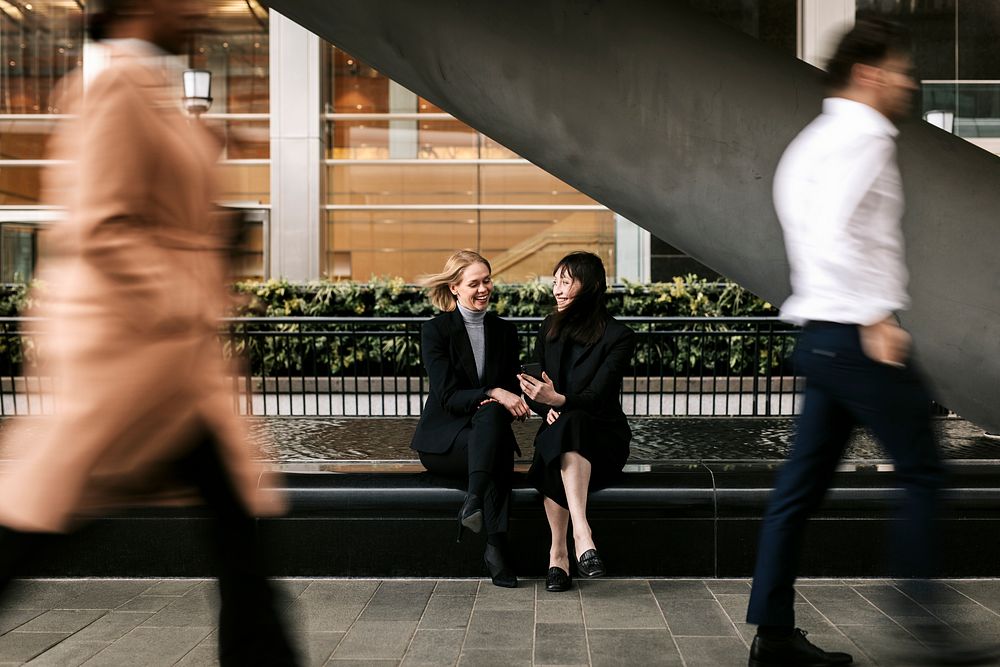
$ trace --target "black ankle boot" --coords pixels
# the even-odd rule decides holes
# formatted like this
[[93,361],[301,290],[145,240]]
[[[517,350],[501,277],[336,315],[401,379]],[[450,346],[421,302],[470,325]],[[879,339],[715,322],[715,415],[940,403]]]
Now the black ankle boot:
[[494,585],[499,587],[512,588],[516,588],[518,583],[516,576],[506,563],[501,549],[495,545],[487,544],[484,555],[484,559]]
[[472,493],[467,493],[463,504],[458,514],[458,537],[457,542],[461,541],[463,533],[466,528],[477,534],[481,532],[483,524],[483,506],[481,497]]

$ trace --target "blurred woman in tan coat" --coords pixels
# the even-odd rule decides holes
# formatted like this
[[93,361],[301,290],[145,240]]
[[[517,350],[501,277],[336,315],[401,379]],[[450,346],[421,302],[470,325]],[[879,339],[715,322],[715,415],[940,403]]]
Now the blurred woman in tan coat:
[[208,131],[182,114],[177,91],[168,80],[165,55],[179,53],[201,13],[195,0],[103,0],[89,25],[92,37],[107,46],[110,64],[84,87],[77,73],[66,79],[63,108],[75,117],[52,138],[51,155],[67,163],[47,176],[50,197],[67,208],[67,220],[53,231],[55,250],[41,276],[47,283],[46,331],[41,339],[49,369],[58,386],[56,415],[48,421],[40,437],[10,437],[15,462],[0,479],[0,589],[8,582],[18,559],[30,553],[34,535],[66,531],[79,519],[113,506],[158,501],[176,502],[199,495],[215,513],[221,604],[219,640],[222,664],[295,664],[292,652],[256,555],[253,516],[281,512],[283,500],[273,492],[234,412],[216,338],[217,319],[226,307],[227,251],[233,234],[212,210],[214,172],[220,147]]

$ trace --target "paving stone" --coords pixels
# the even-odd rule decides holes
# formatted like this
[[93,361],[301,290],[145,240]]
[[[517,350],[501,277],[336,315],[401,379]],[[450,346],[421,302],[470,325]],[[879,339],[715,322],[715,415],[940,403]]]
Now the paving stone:
[[575,584],[579,587],[581,596],[585,601],[610,598],[620,598],[634,596],[652,596],[649,582],[645,580],[621,580],[607,579],[585,580],[574,579]]
[[57,644],[26,664],[32,667],[77,667],[101,651],[109,647],[111,642],[77,641],[70,638]]
[[417,625],[416,621],[357,621],[340,641],[333,654],[333,659],[378,660],[401,660],[414,634]]
[[937,618],[970,637],[977,637],[981,639],[995,639],[1000,638],[1000,616],[991,610],[971,601],[967,604],[927,605],[927,609]]
[[311,666],[320,667],[327,663],[342,639],[345,633],[339,632],[309,632],[294,634],[291,640],[303,666]]
[[346,632],[359,616],[377,589],[379,582],[370,580],[358,581],[336,580],[338,581],[313,581],[288,608],[288,620],[292,626],[302,631],[332,631]]
[[355,660],[353,659],[343,660],[332,659],[325,664],[331,667],[398,667],[400,662],[396,660]]
[[107,648],[83,664],[87,667],[120,667],[140,665],[144,667],[165,667],[173,665],[185,656],[211,632],[208,628],[188,627],[137,627]]
[[169,604],[146,620],[143,625],[149,627],[211,627],[216,625],[218,621],[219,602],[217,590],[214,585],[203,583],[181,596],[176,598]]
[[312,582],[306,579],[274,579],[272,582],[276,591],[289,602],[293,601],[305,591]]
[[677,637],[676,640],[686,667],[718,667],[722,665],[735,665],[744,664],[748,656],[748,651],[744,643],[735,637],[728,638],[720,637]]
[[444,596],[434,593],[428,602],[419,623],[420,629],[447,629],[464,628],[468,625],[475,598],[468,596]]
[[713,600],[713,592],[701,580],[655,580],[648,582],[655,597],[662,602],[666,600]]
[[459,667],[527,667],[531,665],[531,649],[467,649],[462,652],[458,663]]
[[843,603],[839,602],[814,602],[816,609],[831,622],[837,626],[852,625],[883,626],[890,626],[894,624],[891,618],[876,607],[859,598],[860,602]]
[[176,663],[176,667],[219,667],[220,663],[219,661],[217,648],[200,644],[184,656],[180,661]]
[[662,614],[652,594],[648,591],[643,595],[632,594],[620,596],[607,595],[606,589],[601,597],[595,598],[583,590],[582,604],[585,623],[588,628],[613,629],[617,628],[640,629],[657,629],[666,627]]
[[619,667],[623,665],[683,665],[672,636],[665,629],[659,630],[589,630],[588,634],[591,659],[593,667]]
[[177,596],[137,596],[116,608],[115,611],[126,612],[143,612],[154,613],[159,611],[177,599]]
[[969,602],[969,597],[951,586],[949,582],[943,581],[924,581],[920,582],[910,581],[898,581],[894,584],[906,595],[921,604],[965,604]]
[[535,628],[534,664],[543,665],[556,665],[585,664],[589,662],[589,655],[585,630],[583,624],[536,623]]
[[806,600],[815,604],[836,602],[837,603],[854,603],[863,602],[862,597],[852,588],[847,586],[823,585],[818,585],[811,582],[807,585],[800,585],[796,587],[797,592]]
[[58,604],[55,608],[70,609],[113,609],[135,597],[148,587],[150,580],[112,579],[114,580],[83,580],[77,581],[68,589],[68,593]]
[[4,608],[9,609],[37,609],[48,610],[62,607],[61,602],[72,594],[74,582],[68,581],[42,580],[13,580],[4,593]]
[[709,590],[716,594],[737,595],[742,594],[749,595],[750,591],[750,582],[747,580],[705,580],[704,583]]
[[[915,664],[907,659],[920,651],[922,647],[909,633],[896,626],[882,626],[848,625],[840,628],[861,652],[876,664],[896,666]],[[856,652],[851,653],[856,656]]]
[[466,633],[464,626],[462,629],[442,630],[434,630],[418,629],[413,638],[401,663],[402,667],[437,667],[441,665],[453,665],[458,661]]
[[376,591],[359,617],[359,621],[417,621],[421,618],[435,585],[434,581],[403,581],[399,582],[383,581]]
[[209,580],[189,579],[168,579],[158,581],[142,592],[142,595],[157,596],[183,596],[198,586],[203,584]]
[[18,609],[6,608],[0,610],[0,635],[1,635],[20,626],[45,612],[41,609]]
[[523,611],[497,610],[482,610],[477,606],[472,615],[463,651],[470,649],[511,650],[530,649],[532,645],[534,618],[533,610]]
[[551,600],[547,598],[539,600],[536,605],[536,623],[583,623],[582,606],[580,598],[575,596]]
[[[434,590],[434,595],[454,595],[475,596],[480,586],[480,580],[438,580]],[[488,581],[485,585],[492,585]]]
[[860,587],[855,587],[856,592],[875,606],[885,613],[893,617],[901,616],[912,617],[929,617],[930,614],[925,607],[916,602],[892,585],[883,584]]
[[91,641],[114,642],[151,617],[152,613],[119,612],[115,611],[104,615],[86,627],[75,633],[72,637],[73,641]]
[[44,613],[17,628],[21,632],[43,632],[74,633],[90,624],[107,613],[102,610],[84,609],[86,610],[53,610]]
[[676,600],[669,599],[660,601],[661,608],[668,624],[671,633],[675,636],[697,636],[730,637],[737,635],[736,630],[732,622],[721,606],[715,599],[703,600]]
[[522,582],[517,588],[506,588],[494,586],[486,581],[481,585],[477,596],[476,609],[499,611],[504,610],[533,610],[536,598],[535,581]]
[[825,616],[811,604],[803,602],[796,602],[794,605],[795,621],[796,625],[811,632],[816,632],[826,634],[835,633],[836,629],[829,619]]
[[[726,614],[733,623],[742,638],[748,646],[756,633],[756,626],[746,623],[745,621],[747,606],[749,599],[749,595],[745,594],[717,594],[716,598]],[[797,621],[796,624],[802,627],[801,619],[797,610],[796,617]]]
[[44,652],[70,635],[66,633],[42,632],[23,632],[13,631],[0,636],[0,662],[25,662]]

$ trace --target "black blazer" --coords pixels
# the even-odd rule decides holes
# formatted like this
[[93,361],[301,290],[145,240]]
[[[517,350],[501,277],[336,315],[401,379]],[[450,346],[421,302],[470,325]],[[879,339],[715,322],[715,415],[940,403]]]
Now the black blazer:
[[[566,403],[556,411],[584,410],[594,417],[605,419],[627,421],[620,400],[621,383],[625,373],[631,364],[635,343],[635,334],[630,328],[614,319],[609,319],[603,334],[598,341],[586,347],[567,374],[567,386],[561,386],[560,375],[566,341],[547,341],[547,333],[552,320],[550,315],[542,322],[534,354],[554,384],[556,391],[566,396]],[[525,397],[532,410],[544,418],[550,407]]]
[[520,388],[517,376],[520,369],[516,326],[488,312],[484,319],[485,352],[486,356],[483,383],[478,377],[472,346],[460,312],[456,309],[439,315],[424,323],[421,330],[421,354],[424,366],[429,378],[429,395],[411,443],[411,448],[423,453],[444,453],[448,451],[458,433],[469,424],[480,403],[487,398],[486,391],[491,388],[500,387],[519,395]]

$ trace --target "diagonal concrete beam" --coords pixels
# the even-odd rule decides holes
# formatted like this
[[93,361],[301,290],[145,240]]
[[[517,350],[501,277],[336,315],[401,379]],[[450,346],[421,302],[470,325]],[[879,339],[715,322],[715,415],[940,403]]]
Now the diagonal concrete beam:
[[[270,0],[266,3],[600,202],[772,302],[780,302],[789,291],[782,235],[771,205],[772,174],[785,145],[819,112],[822,94],[816,70],[673,0]],[[920,359],[944,404],[991,430],[1000,430],[1000,228],[1000,158],[921,122],[902,128],[900,158],[907,198],[906,235],[913,307],[902,319],[915,335]]]

